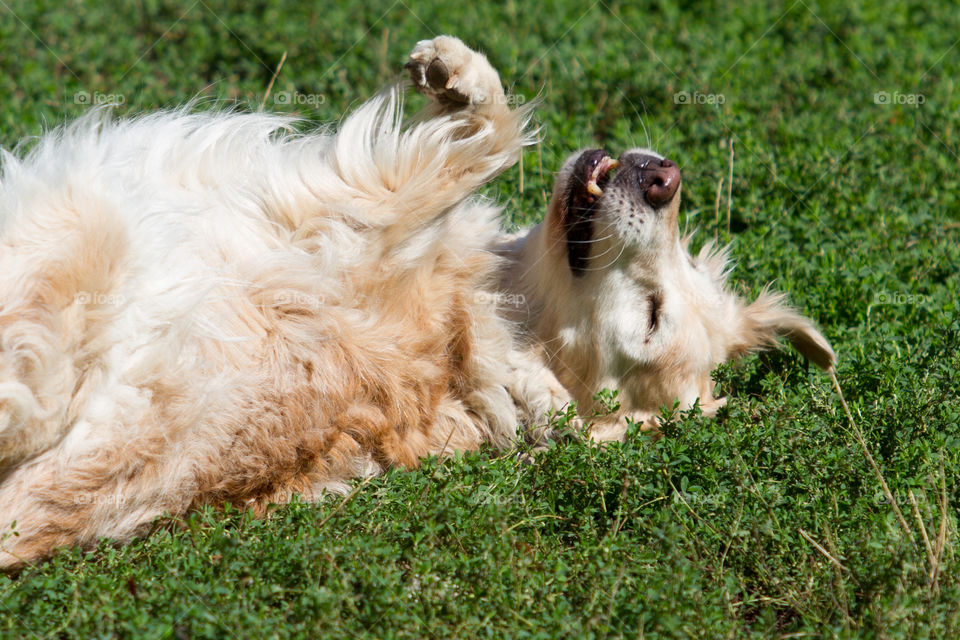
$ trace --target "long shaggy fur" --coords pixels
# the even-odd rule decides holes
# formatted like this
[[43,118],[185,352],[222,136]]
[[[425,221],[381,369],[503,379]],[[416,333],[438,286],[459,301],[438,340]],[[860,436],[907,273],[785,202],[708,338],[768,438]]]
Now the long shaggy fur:
[[[714,318],[703,338],[685,350],[662,349],[636,369],[619,370],[614,358],[618,338],[608,330],[635,263],[603,266],[595,295],[566,276],[554,204],[546,222],[517,240],[505,239],[498,230],[499,209],[472,196],[476,189],[513,164],[531,137],[529,109],[509,109],[497,75],[485,58],[451,37],[418,43],[408,65],[414,86],[432,99],[424,112],[404,123],[400,85],[364,103],[334,131],[295,133],[296,123],[277,115],[172,111],[118,121],[101,109],[46,135],[23,158],[4,152],[0,190],[0,533],[15,525],[19,536],[0,540],[0,570],[43,557],[60,545],[92,545],[100,536],[129,540],[163,512],[179,514],[203,504],[237,503],[259,512],[298,493],[310,500],[393,466],[411,467],[428,454],[511,444],[522,429],[544,424],[545,414],[575,401],[587,409],[601,386],[625,389],[631,408],[648,412],[667,399],[713,398],[703,378],[716,363],[788,337],[819,365],[832,364],[832,351],[806,320],[785,308],[772,293],[745,307],[723,289],[723,259],[701,253],[699,272],[671,272],[670,288],[720,292],[725,316]],[[528,301],[521,318],[503,307],[503,295]],[[622,430],[608,426],[593,431],[597,438],[622,438]],[[628,411],[610,419],[621,425]]]

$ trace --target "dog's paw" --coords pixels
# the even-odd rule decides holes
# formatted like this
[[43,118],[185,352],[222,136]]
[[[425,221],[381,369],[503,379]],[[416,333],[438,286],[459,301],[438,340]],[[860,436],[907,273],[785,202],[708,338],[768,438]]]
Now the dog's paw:
[[701,402],[700,406],[702,414],[706,417],[715,417],[719,409],[727,405],[728,401],[727,397],[720,397],[722,398],[709,399],[705,402],[701,397]]
[[448,36],[439,36],[433,39],[418,42],[409,56],[409,62],[405,65],[417,90],[442,103],[464,104],[492,104],[502,101],[504,94],[498,75],[483,54],[471,50],[459,39]]
[[603,442],[618,441],[623,442],[632,423],[640,426],[640,431],[648,435],[654,441],[658,440],[662,435],[660,431],[660,420],[656,415],[639,412],[630,412],[624,415],[616,414],[602,417],[596,420],[591,424],[590,437],[594,442]]

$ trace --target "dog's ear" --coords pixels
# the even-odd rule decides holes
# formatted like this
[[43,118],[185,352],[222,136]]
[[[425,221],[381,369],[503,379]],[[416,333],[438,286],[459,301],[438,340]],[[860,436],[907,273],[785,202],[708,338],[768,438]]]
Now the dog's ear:
[[784,294],[764,290],[754,302],[739,309],[739,325],[730,349],[730,356],[737,357],[754,350],[779,346],[778,339],[785,338],[805,357],[824,370],[832,369],[836,360],[836,355],[827,340],[817,330],[809,319],[801,315],[784,303]]

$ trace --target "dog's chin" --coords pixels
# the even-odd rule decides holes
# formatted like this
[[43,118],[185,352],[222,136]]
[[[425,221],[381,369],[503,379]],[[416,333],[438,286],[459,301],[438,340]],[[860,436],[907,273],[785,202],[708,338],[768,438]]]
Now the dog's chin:
[[678,235],[677,218],[680,196],[679,192],[667,203],[660,207],[653,207],[633,190],[613,181],[608,187],[598,204],[594,230],[597,239],[605,238],[615,245],[622,259],[631,255],[659,250],[674,239]]

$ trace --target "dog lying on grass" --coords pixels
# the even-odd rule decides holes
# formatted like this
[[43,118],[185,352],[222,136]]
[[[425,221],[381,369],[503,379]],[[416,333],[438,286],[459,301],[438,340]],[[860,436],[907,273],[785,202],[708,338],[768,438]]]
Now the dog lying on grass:
[[619,391],[620,410],[590,425],[595,440],[622,439],[629,419],[652,427],[663,404],[714,411],[725,401],[712,397],[711,371],[717,364],[786,339],[823,369],[835,362],[831,347],[809,322],[769,292],[747,305],[724,287],[726,256],[708,249],[690,256],[677,226],[681,176],[676,164],[649,150],[627,150],[616,160],[600,149],[577,152],[561,167],[544,222],[516,238],[500,233],[497,208],[472,197],[476,190],[515,162],[532,137],[529,108],[512,109],[487,58],[452,37],[439,37],[416,45],[407,65],[414,87],[431,99],[423,112],[403,123],[400,86],[389,89],[352,112],[336,133],[293,134],[285,117],[260,114],[168,112],[117,121],[98,111],[43,137],[24,158],[4,155],[0,202],[0,487],[0,569],[18,567],[65,545],[92,545],[101,536],[128,541],[162,513],[182,514],[203,504],[235,503],[259,512],[298,493],[310,500],[346,489],[350,480],[454,450],[512,446],[518,436],[549,438],[546,416],[575,402],[582,416],[593,416],[595,394],[603,388]]

